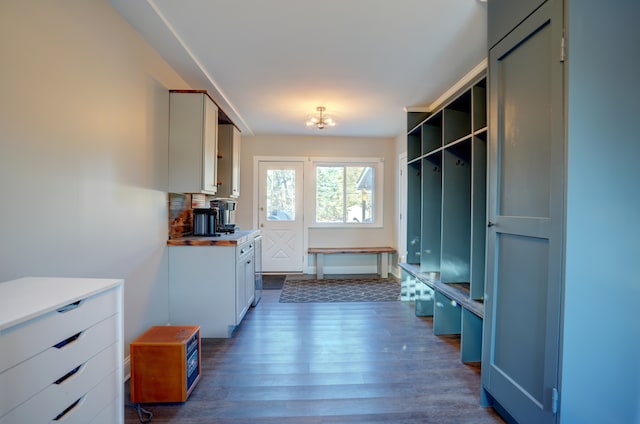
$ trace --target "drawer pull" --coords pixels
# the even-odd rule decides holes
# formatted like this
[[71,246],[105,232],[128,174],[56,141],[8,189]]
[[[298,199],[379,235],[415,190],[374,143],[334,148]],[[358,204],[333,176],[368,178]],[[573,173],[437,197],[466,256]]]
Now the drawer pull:
[[53,421],[57,421],[61,420],[61,419],[78,405],[82,399],[82,396],[70,405],[63,411],[54,418]]
[[59,385],[61,384],[69,378],[71,377],[79,371],[82,365],[80,365],[70,371],[66,374],[54,382],[54,384]]
[[60,313],[65,313],[69,311],[73,310],[80,306],[82,300],[78,300],[78,301],[71,303],[56,310]]
[[60,349],[71,343],[75,342],[80,336],[83,332],[79,332],[74,335],[73,335],[62,341],[54,345],[55,348]]

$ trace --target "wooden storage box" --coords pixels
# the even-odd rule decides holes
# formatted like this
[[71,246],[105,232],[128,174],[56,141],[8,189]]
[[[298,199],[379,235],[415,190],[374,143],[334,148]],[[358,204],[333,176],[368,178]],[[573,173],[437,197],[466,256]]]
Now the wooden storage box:
[[163,402],[185,402],[200,378],[200,326],[153,326],[130,344],[131,371],[130,388],[131,402],[136,403]]

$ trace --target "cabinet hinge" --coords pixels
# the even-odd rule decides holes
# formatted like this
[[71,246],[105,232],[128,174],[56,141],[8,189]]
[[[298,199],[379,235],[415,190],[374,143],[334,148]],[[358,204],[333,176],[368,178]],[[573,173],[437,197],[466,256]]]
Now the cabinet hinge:
[[566,58],[566,51],[565,42],[565,38],[564,35],[561,39],[561,53],[560,62],[564,62]]
[[551,410],[553,414],[557,414],[558,411],[559,395],[557,388],[553,388],[552,390],[551,409]]

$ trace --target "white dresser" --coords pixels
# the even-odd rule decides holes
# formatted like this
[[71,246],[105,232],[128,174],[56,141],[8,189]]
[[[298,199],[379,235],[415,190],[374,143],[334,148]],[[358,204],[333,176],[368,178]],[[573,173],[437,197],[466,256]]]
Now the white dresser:
[[74,423],[100,423],[111,424],[123,422],[123,322],[122,315],[123,293],[123,280],[110,279],[60,278],[24,278],[0,283],[0,424],[45,423],[55,422]]

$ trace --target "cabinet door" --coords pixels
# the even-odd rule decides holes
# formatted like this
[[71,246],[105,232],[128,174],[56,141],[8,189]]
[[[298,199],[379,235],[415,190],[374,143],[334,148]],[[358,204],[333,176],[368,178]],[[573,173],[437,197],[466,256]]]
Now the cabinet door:
[[202,154],[203,158],[203,191],[211,193],[215,193],[217,190],[217,143],[218,137],[217,133],[218,119],[218,111],[217,107],[209,97],[204,94],[204,131],[203,150]]
[[550,0],[492,49],[489,54],[490,93],[489,162],[489,226],[487,246],[487,270],[482,378],[483,389],[520,423],[551,423],[556,422],[560,315],[563,245],[564,188],[563,69],[561,59],[562,1]]
[[244,280],[245,282],[245,305],[248,309],[253,301],[255,294],[255,274],[254,255],[245,260],[244,272],[245,274]]
[[488,11],[488,37],[489,47],[492,47],[510,31],[513,29],[540,6],[546,0],[492,0],[487,3]]
[[230,197],[239,197],[240,193],[240,152],[241,136],[239,130],[233,126],[232,131],[232,150],[231,173],[231,190]]
[[236,325],[239,325],[242,320],[247,309],[246,304],[246,283],[245,264],[246,258],[240,258],[236,264],[236,295],[235,299],[236,305]]

